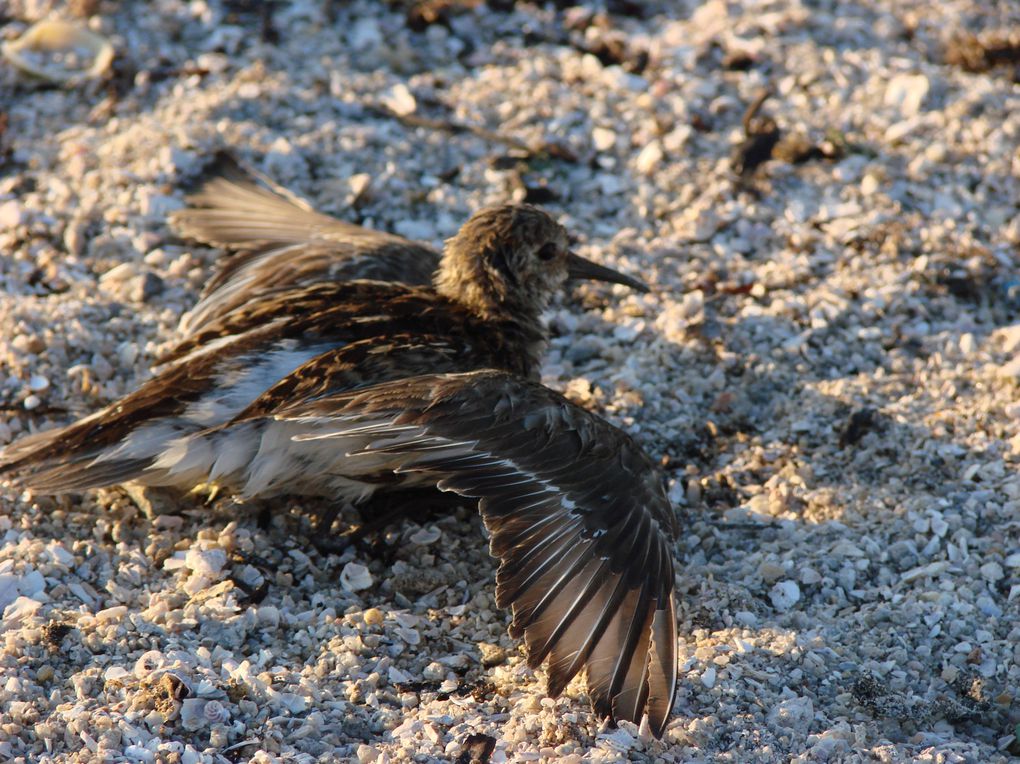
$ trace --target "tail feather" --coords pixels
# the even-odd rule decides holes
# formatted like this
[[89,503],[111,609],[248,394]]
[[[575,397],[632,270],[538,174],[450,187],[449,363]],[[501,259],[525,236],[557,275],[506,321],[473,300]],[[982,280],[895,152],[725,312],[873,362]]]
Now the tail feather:
[[318,231],[346,234],[364,233],[364,229],[333,217],[316,212],[308,202],[253,171],[243,167],[226,152],[220,152],[211,170],[212,177],[203,184],[200,190],[188,197],[191,207],[172,213],[171,222],[180,235],[218,246],[235,247],[249,247],[272,243],[292,244],[305,242]]
[[92,457],[79,462],[70,461],[49,465],[42,469],[30,472],[17,478],[18,483],[37,493],[54,494],[74,493],[129,482],[140,478],[153,462],[154,458],[141,458],[112,461],[97,461]]

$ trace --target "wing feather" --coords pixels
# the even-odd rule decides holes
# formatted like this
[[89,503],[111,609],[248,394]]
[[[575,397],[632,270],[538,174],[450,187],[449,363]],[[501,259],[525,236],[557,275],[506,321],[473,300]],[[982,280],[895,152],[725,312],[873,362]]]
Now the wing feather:
[[356,432],[366,445],[343,456],[352,472],[360,460],[384,456],[396,472],[434,480],[440,489],[479,499],[479,508],[490,535],[490,552],[498,558],[496,601],[512,610],[511,635],[524,638],[530,666],[549,660],[549,692],[556,695],[579,672],[585,671],[595,712],[606,718],[638,721],[647,714],[653,733],[661,735],[672,707],[677,675],[672,546],[678,528],[658,468],[625,433],[544,387],[499,371],[415,377],[342,395],[324,397],[277,412],[276,417],[292,421],[301,419],[340,439]]
[[181,319],[180,330],[187,335],[196,333],[241,306],[279,290],[322,283],[366,279],[398,282],[411,285],[429,285],[439,262],[439,253],[431,247],[390,234],[374,231],[315,211],[308,202],[237,163],[230,155],[221,152],[211,172],[212,176],[197,192],[188,197],[189,207],[171,214],[171,224],[181,236],[232,250],[209,282],[198,304]]
[[[171,418],[209,385],[210,373],[191,378],[181,367],[174,367],[183,387],[166,399],[165,379],[151,393],[142,388],[114,420],[106,412],[32,444],[35,450],[14,452],[17,462],[0,463],[0,470],[32,466],[26,483],[72,490],[143,476],[150,485],[208,474],[220,476],[249,495],[293,488],[339,490],[356,497],[378,482],[380,471],[391,470],[413,485],[428,483],[476,500],[490,536],[490,551],[498,560],[496,603],[511,610],[511,634],[524,639],[530,666],[549,660],[549,691],[555,694],[583,670],[594,709],[602,717],[638,722],[647,714],[653,733],[661,735],[670,713],[677,680],[675,611],[672,549],[678,530],[659,469],[624,432],[536,383],[499,371],[424,375],[359,388],[356,374],[344,392],[323,394],[316,379],[300,399],[268,392],[231,420],[200,431],[174,429]],[[134,426],[150,415],[149,402],[169,418],[150,432]],[[77,447],[63,451],[57,441],[71,434]],[[332,382],[346,380],[347,365],[338,365]]]

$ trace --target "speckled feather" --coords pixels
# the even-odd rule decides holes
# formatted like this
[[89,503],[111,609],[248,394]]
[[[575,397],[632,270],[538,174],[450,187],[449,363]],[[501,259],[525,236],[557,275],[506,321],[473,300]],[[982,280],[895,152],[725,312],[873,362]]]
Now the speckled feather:
[[330,282],[371,279],[421,286],[429,285],[440,261],[440,253],[430,246],[387,233],[371,230],[315,211],[310,204],[266,178],[242,166],[228,153],[222,151],[209,171],[210,178],[188,200],[190,207],[171,214],[170,222],[179,235],[231,251],[207,285],[198,304],[181,319],[181,332],[192,333],[237,307],[262,298],[268,292]]
[[[82,421],[11,446],[0,455],[0,472],[22,472],[25,482],[40,491],[69,491],[121,482],[140,465],[152,465],[180,437],[226,422],[267,393],[269,404],[303,386],[322,384],[338,352],[348,345],[371,358],[375,382],[432,371],[463,371],[492,366],[526,377],[535,376],[546,337],[540,314],[576,264],[598,269],[568,252],[566,231],[548,215],[535,207],[506,205],[476,212],[446,245],[435,289],[372,281],[326,282],[265,292],[258,299],[219,314],[159,361],[163,370],[132,394]],[[342,391],[355,377],[348,355],[335,376]],[[289,380],[288,376],[323,353],[333,353]],[[620,273],[596,270],[596,277],[627,281]],[[399,342],[417,349],[414,355],[398,353]],[[370,384],[374,378],[362,372],[358,384]],[[451,344],[456,363],[449,365]]]
[[447,298],[431,289],[368,281],[318,283],[308,287],[276,291],[219,317],[182,341],[157,360],[162,365],[179,361],[225,338],[241,336],[253,329],[276,325],[275,336],[301,338],[305,341],[346,342],[374,339],[381,341],[390,336],[423,334],[455,339],[466,347],[490,348],[503,354],[503,361],[497,365],[527,376],[535,374],[539,360],[537,354],[544,346],[545,331],[535,316],[501,316],[485,322],[459,302]]
[[602,717],[638,720],[646,711],[653,733],[660,736],[668,717],[677,681],[671,545],[679,530],[665,491],[663,473],[627,434],[544,387],[501,372],[488,370],[464,374],[428,375],[300,402],[230,425],[291,426],[291,449],[322,451],[331,440],[343,444],[322,467],[322,473],[341,472],[358,477],[362,461],[435,484],[442,490],[477,499],[490,536],[491,553],[502,561],[497,576],[497,603],[513,611],[512,634],[524,639],[533,668],[549,658],[549,692],[556,696],[583,667],[595,709]]
[[[532,668],[548,661],[550,695],[556,695],[583,669],[595,711],[604,718],[638,721],[647,713],[652,733],[661,735],[672,706],[677,678],[674,579],[671,546],[679,530],[665,491],[663,473],[628,435],[541,385],[501,371],[484,370],[470,373],[421,375],[342,392],[268,395],[229,422],[186,437],[156,462],[138,466],[131,477],[148,484],[168,484],[181,475],[194,482],[217,481],[248,497],[295,493],[365,499],[381,487],[428,485],[476,499],[490,535],[490,551],[498,560],[496,603],[513,611],[511,634],[524,640]],[[347,382],[356,387],[361,357],[346,370],[339,350],[325,374],[335,390],[344,374],[356,374]]]

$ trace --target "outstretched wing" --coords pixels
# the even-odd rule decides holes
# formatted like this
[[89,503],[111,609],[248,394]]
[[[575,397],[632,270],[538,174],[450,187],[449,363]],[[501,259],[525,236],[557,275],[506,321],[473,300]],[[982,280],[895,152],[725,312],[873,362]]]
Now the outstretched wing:
[[279,323],[268,322],[254,330],[228,338],[212,352],[203,352],[163,369],[161,373],[145,381],[134,391],[105,408],[67,426],[30,435],[0,450],[0,475],[15,474],[18,483],[38,493],[62,493],[80,491],[144,478],[154,461],[176,440],[229,421],[264,392],[330,346],[323,343],[303,343],[278,335]]
[[299,431],[292,440],[320,450],[329,439],[350,450],[352,442],[364,444],[347,454],[348,475],[356,472],[359,460],[415,478],[434,480],[440,489],[479,499],[483,519],[491,535],[490,550],[501,562],[497,576],[496,603],[513,610],[512,635],[524,638],[532,668],[549,658],[549,693],[556,696],[583,667],[594,708],[601,716],[638,722],[646,712],[653,733],[661,735],[671,710],[677,678],[675,614],[671,544],[677,533],[676,520],[664,490],[662,473],[627,434],[544,387],[501,372],[422,376],[311,401],[276,413],[275,420]]
[[389,234],[368,229],[316,212],[306,201],[238,164],[228,153],[220,152],[212,169],[213,177],[188,199],[190,207],[172,214],[170,222],[181,236],[236,251],[223,262],[208,284],[198,305],[181,320],[181,331],[191,334],[212,321],[264,293],[322,282],[371,279],[427,286],[439,263],[439,253],[431,247]]

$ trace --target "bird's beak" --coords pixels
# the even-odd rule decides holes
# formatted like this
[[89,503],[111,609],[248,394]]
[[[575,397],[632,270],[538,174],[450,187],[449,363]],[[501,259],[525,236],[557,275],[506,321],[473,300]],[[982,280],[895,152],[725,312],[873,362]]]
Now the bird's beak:
[[646,293],[651,290],[646,284],[639,280],[623,274],[615,270],[599,265],[572,252],[567,253],[568,279],[582,279],[595,280],[626,285],[640,292]]

